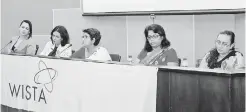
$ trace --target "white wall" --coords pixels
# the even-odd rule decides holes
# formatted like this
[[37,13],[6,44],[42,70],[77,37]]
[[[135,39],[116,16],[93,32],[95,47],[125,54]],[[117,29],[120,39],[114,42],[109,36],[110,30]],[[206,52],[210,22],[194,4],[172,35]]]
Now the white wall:
[[165,28],[167,37],[170,41],[171,43],[171,47],[173,47],[176,51],[179,58],[187,58],[189,62],[189,65],[193,66],[194,64],[194,47],[193,26],[193,16],[191,15],[176,15],[172,16],[157,16],[157,21],[155,22],[161,25]]
[[174,10],[188,10],[207,9],[230,9],[245,8],[244,4],[244,0],[83,0],[83,9],[82,9],[85,13],[89,13],[108,12],[119,12],[138,11],[147,11]]
[[[235,32],[237,36],[235,41],[237,42],[236,46],[244,53],[244,49],[245,44],[244,40],[245,36],[244,35],[245,31],[244,24],[245,14],[219,14],[217,15],[171,15],[167,16],[163,15],[159,16],[156,16],[155,23],[163,26],[166,32],[167,38],[171,41],[171,46],[175,49],[177,53],[179,58],[188,58],[189,64],[191,66],[195,66],[195,60],[200,59],[212,48],[214,47],[214,42],[219,32],[226,30],[231,30]],[[59,25],[60,24],[66,26],[69,31],[71,38],[73,46],[75,50],[79,49],[81,44],[81,29],[88,28],[92,27],[100,30],[102,34],[102,41],[101,45],[108,49],[109,53],[114,53],[122,55],[122,61],[126,61],[128,55],[132,55],[135,59],[139,53],[144,46],[145,40],[144,34],[144,30],[147,25],[152,24],[152,21],[149,16],[105,16],[95,17],[81,16],[81,11],[78,9],[69,9],[65,10],[54,10],[54,25]]]
[[245,27],[245,14],[239,14],[235,15],[235,30],[236,36],[235,40],[236,39],[235,41],[236,45],[235,47],[245,55],[245,30],[246,32]]
[[2,47],[7,43],[10,41],[11,37],[18,35],[18,29],[20,24],[22,20],[27,19],[31,21],[33,26],[33,33],[34,41],[36,36],[40,39],[36,39],[42,41],[42,35],[50,35],[50,33],[53,27],[53,14],[52,9],[69,8],[80,8],[80,0],[1,0],[2,4],[1,5],[1,14],[2,12],[1,19],[1,23],[2,21],[1,28],[1,33],[2,31],[1,38],[1,47]]
[[122,61],[126,61],[126,56],[127,51],[126,47],[127,43],[126,36],[126,26],[125,21],[126,21],[125,17],[82,17],[81,15],[82,13],[80,9],[70,9],[66,10],[54,10],[54,26],[59,25],[64,25],[67,29],[70,35],[71,41],[73,45],[72,49],[77,50],[81,47],[81,42],[82,44],[81,37],[81,33],[83,29],[90,28],[95,28],[99,30],[102,36],[100,43],[102,47],[103,45],[108,50],[110,54],[120,54],[122,57]]
[[[0,26],[2,25],[1,20],[2,15],[1,11],[2,9],[0,7]],[[1,97],[2,97],[1,93],[3,92],[0,92],[0,103],[2,104],[1,100],[2,101]],[[2,75],[2,67],[0,67],[0,71]],[[1,80],[2,81],[1,77],[0,76],[0,83],[2,84]],[[2,86],[0,86],[0,90],[2,90]],[[0,36],[1,34],[1,27],[0,28]],[[0,1],[0,5],[1,7],[1,2],[3,1]],[[1,60],[0,58],[0,63],[2,63]],[[0,40],[0,45],[1,43],[1,38]],[[2,66],[2,65],[1,64],[1,66]]]
[[44,48],[47,42],[50,41],[50,35],[33,35],[33,37],[37,45],[39,45],[39,49],[37,53],[38,54],[40,54]]
[[127,18],[126,25],[127,23],[127,28],[128,48],[128,55],[131,55],[133,59],[136,59],[141,50],[144,48],[145,41],[144,30],[147,25],[152,24],[152,22],[149,18],[149,16],[128,16]]

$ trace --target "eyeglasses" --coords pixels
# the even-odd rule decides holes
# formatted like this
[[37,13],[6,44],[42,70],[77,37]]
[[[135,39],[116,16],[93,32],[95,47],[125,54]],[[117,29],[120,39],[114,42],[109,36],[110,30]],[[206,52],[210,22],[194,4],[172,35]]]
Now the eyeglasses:
[[89,38],[87,37],[89,36],[86,35],[82,36],[82,38]]
[[148,36],[147,38],[148,40],[153,39],[157,39],[157,38],[161,36],[159,35],[154,35],[152,36]]
[[231,45],[225,42],[221,42],[220,40],[216,40],[216,42],[217,44],[222,46],[225,47],[229,47]]

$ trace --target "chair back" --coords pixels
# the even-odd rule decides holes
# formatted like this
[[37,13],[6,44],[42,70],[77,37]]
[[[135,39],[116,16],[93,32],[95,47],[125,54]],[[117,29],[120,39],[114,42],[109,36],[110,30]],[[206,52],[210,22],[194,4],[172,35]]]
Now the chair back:
[[75,52],[75,50],[72,50],[72,54],[76,53]]
[[112,61],[116,61],[120,62],[121,58],[122,57],[118,54],[110,54],[110,56],[112,60]]
[[178,66],[181,66],[181,60],[182,59],[178,58]]
[[197,59],[196,62],[196,67],[198,68],[199,67],[202,60],[203,59]]

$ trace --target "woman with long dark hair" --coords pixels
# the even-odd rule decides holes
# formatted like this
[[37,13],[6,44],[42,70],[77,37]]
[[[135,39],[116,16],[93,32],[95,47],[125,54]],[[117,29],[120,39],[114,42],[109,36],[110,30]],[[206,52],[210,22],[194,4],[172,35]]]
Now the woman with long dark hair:
[[39,54],[42,55],[48,56],[65,57],[70,57],[72,54],[72,50],[71,46],[73,45],[69,44],[69,35],[67,29],[63,26],[59,26],[61,25],[57,26],[51,31],[51,38],[50,36],[51,41],[48,42],[41,53]]
[[36,47],[36,46],[32,38],[32,23],[28,20],[24,20],[20,23],[19,30],[19,34],[18,36],[14,36],[11,40],[6,48],[5,50],[4,48],[4,53],[8,53],[7,54],[11,53],[26,54],[35,55]]
[[163,28],[163,27],[157,24],[153,24],[149,25],[145,28],[144,32],[146,40],[145,45],[143,49],[138,56],[136,62],[141,64],[148,65],[159,65],[178,66],[178,58],[175,50],[174,49],[170,47],[170,43],[168,39],[167,40],[165,32]]
[[224,31],[219,33],[215,42],[215,48],[214,48],[207,53],[202,60],[200,64],[200,68],[206,68],[213,69],[217,68],[228,69],[238,69],[244,67],[244,59],[243,54],[235,50],[235,34],[231,31],[226,30]]

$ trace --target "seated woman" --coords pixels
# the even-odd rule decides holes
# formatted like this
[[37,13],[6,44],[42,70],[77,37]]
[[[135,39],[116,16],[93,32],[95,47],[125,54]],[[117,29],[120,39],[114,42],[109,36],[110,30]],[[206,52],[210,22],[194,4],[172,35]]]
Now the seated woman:
[[215,48],[214,48],[205,55],[201,62],[199,67],[202,68],[207,68],[212,69],[217,68],[228,69],[232,70],[233,69],[239,69],[243,67],[244,67],[244,58],[241,52],[235,51],[235,34],[231,31],[226,31],[228,30],[221,32],[220,32],[215,42]]
[[83,30],[82,37],[82,48],[81,46],[80,50],[76,51],[72,57],[73,58],[77,58],[81,57],[87,59],[93,60],[106,61],[111,61],[111,58],[106,48],[99,46],[99,43],[101,39],[101,35],[99,31],[97,29],[93,28],[91,28]]
[[7,45],[5,49],[3,49],[3,53],[7,53],[8,54],[13,53],[24,54],[35,55],[36,47],[36,46],[32,38],[32,23],[28,20],[23,20],[20,25],[19,30],[19,36],[17,36],[13,37],[9,43]]
[[152,24],[146,27],[144,32],[146,40],[144,48],[140,53],[137,58],[136,62],[141,64],[148,65],[159,65],[178,66],[178,58],[176,52],[173,48],[170,47],[170,42],[167,40],[165,32],[162,26],[161,26],[157,24]]
[[63,26],[56,26],[51,32],[51,38],[50,36],[51,41],[48,42],[45,46],[43,50],[40,54],[41,55],[48,56],[65,57],[70,57],[72,54],[71,44],[69,44],[69,35],[65,27]]

